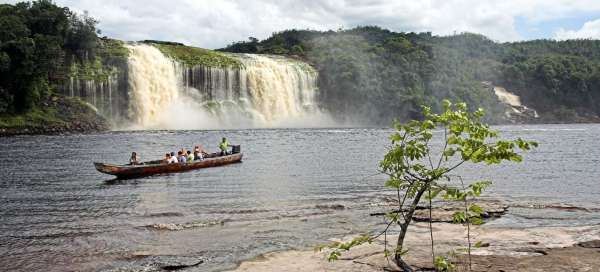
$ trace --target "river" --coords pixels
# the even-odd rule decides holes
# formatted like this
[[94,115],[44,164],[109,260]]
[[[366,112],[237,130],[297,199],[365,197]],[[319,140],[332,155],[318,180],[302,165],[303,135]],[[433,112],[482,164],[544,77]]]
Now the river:
[[[376,175],[378,163],[389,144],[390,129],[344,129],[276,129],[209,131],[142,131],[60,136],[23,136],[0,139],[0,267],[7,271],[98,271],[115,269],[141,271],[150,264],[152,256],[181,256],[201,259],[205,262],[194,269],[202,272],[233,268],[241,261],[272,251],[312,247],[330,238],[374,230],[381,222],[367,214],[381,211],[383,176]],[[506,139],[519,137],[539,141],[540,147],[524,156],[524,162],[491,167],[466,166],[457,172],[470,180],[486,178],[495,181],[485,196],[503,200],[511,205],[508,215],[489,223],[496,226],[521,227],[600,224],[600,147],[600,125],[521,125],[496,127]],[[165,152],[201,144],[214,151],[221,136],[243,146],[244,158],[242,163],[222,167],[122,181],[116,181],[94,169],[92,161],[125,163],[131,151],[137,151],[144,160],[161,158]],[[581,207],[574,210],[547,208],[556,205]]]

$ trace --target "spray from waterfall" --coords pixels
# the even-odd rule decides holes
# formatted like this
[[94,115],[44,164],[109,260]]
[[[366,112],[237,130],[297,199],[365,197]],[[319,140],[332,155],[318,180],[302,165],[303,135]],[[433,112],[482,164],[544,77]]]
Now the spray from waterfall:
[[128,46],[131,52],[128,63],[129,73],[129,119],[133,121],[133,129],[211,129],[267,127],[313,127],[334,125],[332,120],[316,106],[317,74],[310,66],[300,62],[280,57],[247,54],[230,56],[239,59],[244,67],[239,69],[206,67],[202,66],[186,67],[166,57],[156,48],[150,45],[138,44]]

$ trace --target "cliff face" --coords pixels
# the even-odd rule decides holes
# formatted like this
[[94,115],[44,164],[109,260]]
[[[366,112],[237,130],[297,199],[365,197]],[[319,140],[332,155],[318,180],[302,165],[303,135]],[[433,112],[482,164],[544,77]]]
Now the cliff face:
[[71,97],[77,97],[93,106],[98,112],[102,116],[114,123],[120,122],[123,118],[127,116],[128,94],[128,86],[127,88],[128,76],[127,61],[129,54],[124,42],[110,39],[100,39],[97,55],[91,60],[81,62],[76,60],[70,61],[70,67],[67,75],[58,82],[58,91],[62,94]]

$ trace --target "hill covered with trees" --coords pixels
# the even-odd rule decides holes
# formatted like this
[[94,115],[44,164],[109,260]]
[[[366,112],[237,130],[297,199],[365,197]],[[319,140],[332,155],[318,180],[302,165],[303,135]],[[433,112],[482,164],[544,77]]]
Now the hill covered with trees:
[[571,40],[565,41],[543,40],[509,43],[499,43],[477,34],[466,33],[450,36],[435,36],[430,33],[407,33],[395,32],[372,26],[334,31],[288,30],[276,33],[262,41],[251,37],[248,41],[236,42],[220,50],[241,53],[276,54],[294,56],[310,62],[318,69],[320,93],[324,102],[335,113],[352,119],[359,118],[385,123],[396,116],[402,119],[420,118],[418,104],[428,104],[439,110],[439,103],[443,98],[464,101],[473,106],[487,108],[493,121],[501,121],[504,110],[492,91],[481,82],[488,82],[505,87],[520,96],[523,103],[536,109],[542,117],[538,122],[564,122],[597,121],[600,114],[600,40]]

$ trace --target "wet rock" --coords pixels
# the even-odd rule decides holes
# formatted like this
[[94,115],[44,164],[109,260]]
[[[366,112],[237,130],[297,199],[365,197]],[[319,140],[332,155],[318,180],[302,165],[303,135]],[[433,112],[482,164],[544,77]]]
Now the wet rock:
[[[445,222],[449,223],[453,222],[453,213],[465,211],[464,203],[460,202],[439,202],[434,204],[431,213],[432,222]],[[504,204],[495,202],[487,202],[484,201],[480,202],[473,202],[478,205],[483,209],[482,218],[492,218],[499,217],[505,214],[508,209],[508,206]],[[420,222],[429,222],[429,208],[420,206],[413,215],[413,220]]]
[[160,223],[151,225],[147,225],[146,227],[158,230],[162,230],[177,231],[194,228],[206,227],[218,225],[223,225],[225,221],[210,221],[208,222],[203,222],[181,223]]
[[166,256],[150,256],[144,257],[136,261],[129,265],[109,270],[107,271],[114,272],[126,271],[130,272],[137,271],[151,272],[174,271],[198,266],[204,263],[204,259],[200,257],[190,256]]
[[180,217],[184,216],[184,214],[177,212],[161,212],[159,213],[152,213],[146,214],[143,216],[152,217]]
[[315,206],[317,207],[315,208],[321,209],[325,209],[340,210],[344,210],[345,208],[345,206],[340,204],[333,204],[329,205],[323,204],[319,204]]
[[580,211],[588,212],[592,211],[594,211],[587,208],[569,205],[567,204],[528,204],[524,205],[512,205],[512,207],[524,208],[533,209],[553,209],[567,211],[571,212]]
[[600,240],[593,240],[591,241],[581,242],[577,244],[577,246],[585,248],[600,248]]
[[531,256],[540,255],[548,255],[548,253],[545,249],[539,248],[519,248],[514,250],[516,251],[515,252],[524,253],[528,253],[530,254],[526,254]]

